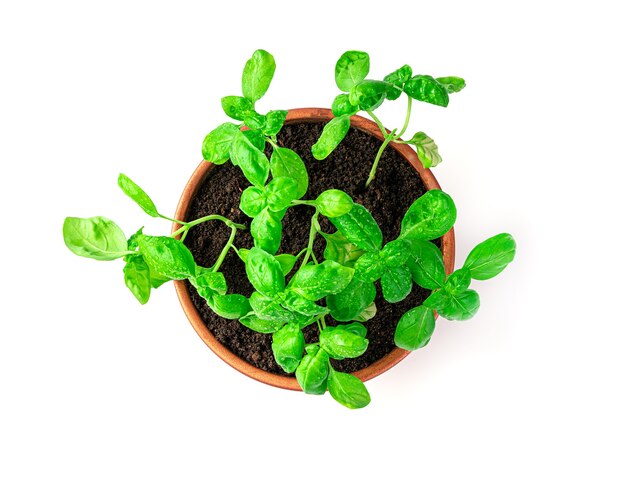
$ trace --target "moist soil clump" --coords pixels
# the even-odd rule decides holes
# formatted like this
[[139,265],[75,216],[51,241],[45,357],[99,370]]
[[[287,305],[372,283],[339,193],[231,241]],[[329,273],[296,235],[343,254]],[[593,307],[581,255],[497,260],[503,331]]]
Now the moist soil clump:
[[[341,189],[370,211],[382,230],[385,244],[399,236],[402,218],[409,207],[426,189],[419,175],[395,149],[388,147],[383,153],[375,179],[366,190],[365,183],[381,142],[363,131],[351,127],[344,140],[326,160],[318,161],[311,155],[311,148],[322,132],[323,123],[286,124],[278,136],[279,145],[294,150],[303,160],[309,172],[309,189],[304,199],[314,199],[325,189]],[[274,359],[271,347],[272,335],[254,332],[235,320],[227,320],[214,314],[200,295],[186,282],[194,304],[208,328],[220,342],[241,358],[260,369],[287,376]],[[361,357],[333,362],[333,368],[345,372],[355,372],[376,362],[394,349],[394,331],[399,318],[407,311],[423,302],[430,292],[415,285],[409,296],[399,303],[391,304],[383,299],[378,280],[375,317],[365,323],[370,346]],[[190,205],[187,221],[211,214],[219,214],[249,227],[251,219],[239,210],[240,193],[250,185],[239,168],[229,162],[215,167],[207,177]],[[230,229],[220,222],[208,222],[192,228],[185,241],[199,265],[208,267],[214,264],[230,234]],[[289,208],[283,220],[283,236],[279,252],[296,254],[307,246],[313,208],[301,205]],[[244,265],[235,252],[230,250],[220,269],[228,282],[228,292],[248,296],[254,291],[247,279]],[[254,243],[248,231],[238,231],[234,244],[239,248],[250,248]],[[317,326],[311,325],[304,330],[307,344],[318,340]],[[321,258],[325,245],[323,238],[318,236],[314,246],[316,256]],[[323,232],[334,232],[335,228],[323,217],[319,217]],[[329,326],[338,324],[328,315],[325,320]]]

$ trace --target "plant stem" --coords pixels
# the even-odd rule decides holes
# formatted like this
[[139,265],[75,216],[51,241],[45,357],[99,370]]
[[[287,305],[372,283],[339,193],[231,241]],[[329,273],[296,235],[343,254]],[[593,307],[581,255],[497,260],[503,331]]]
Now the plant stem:
[[413,99],[410,97],[408,97],[408,102],[406,115],[404,124],[402,128],[398,134],[394,136],[394,141],[395,141],[400,138],[404,133],[407,130],[410,118],[411,113],[412,101]]
[[230,248],[233,247],[234,249],[233,242],[237,231],[237,227],[231,226],[231,234],[226,244],[222,250],[216,262],[212,268],[212,272],[217,272],[224,260]]
[[368,179],[366,183],[367,188],[373,180],[381,157],[383,152],[388,145],[390,141],[392,141],[394,137],[395,130],[388,134],[383,143],[379,149],[374,162],[371,169]]
[[158,214],[159,218],[166,220],[183,225],[183,226],[189,224],[186,222],[182,221],[165,216],[159,213]]
[[311,256],[313,256],[314,261],[317,262],[313,253],[313,246],[317,232],[316,223],[317,225],[317,219],[319,215],[317,208],[311,220],[311,225],[308,245],[306,249],[306,253],[302,263],[301,267],[305,266]]
[[375,122],[378,126],[384,138],[385,138],[389,135],[388,134],[385,128],[382,123],[376,116],[373,112],[368,110],[367,113]]
[[183,226],[174,232],[171,236],[175,237],[188,231],[190,228],[202,223],[212,220],[219,220],[225,223],[228,227],[240,229],[244,230],[247,228],[241,224],[237,224],[220,215],[214,214],[213,215],[209,215],[184,224]]

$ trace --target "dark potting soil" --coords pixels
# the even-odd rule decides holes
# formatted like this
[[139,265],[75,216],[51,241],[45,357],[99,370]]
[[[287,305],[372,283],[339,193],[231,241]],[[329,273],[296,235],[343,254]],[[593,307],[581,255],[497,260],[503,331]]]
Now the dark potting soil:
[[[385,243],[394,239],[399,235],[402,216],[414,200],[425,193],[426,189],[418,173],[390,146],[384,151],[375,179],[366,190],[365,183],[381,142],[364,132],[352,127],[343,142],[325,161],[318,161],[311,155],[311,147],[322,133],[323,123],[300,123],[285,126],[278,136],[279,145],[292,149],[302,157],[309,173],[309,188],[305,199],[314,199],[323,191],[331,188],[343,190],[370,211],[381,228]],[[285,375],[274,359],[271,347],[272,336],[255,332],[236,321],[222,318],[212,312],[202,297],[188,284],[192,299],[203,320],[219,341],[244,360],[261,369],[278,374]],[[408,310],[419,305],[430,293],[414,284],[411,295],[401,302],[392,305],[384,300],[377,281],[376,316],[365,323],[370,346],[361,357],[334,362],[332,367],[345,372],[354,372],[370,365],[394,350],[394,331],[399,318]],[[219,214],[249,227],[250,219],[239,210],[240,194],[249,184],[239,168],[228,163],[214,168],[191,203],[187,221],[211,214]],[[212,266],[230,236],[230,229],[218,221],[205,223],[191,229],[185,241],[200,266]],[[289,209],[283,221],[283,236],[279,253],[298,253],[308,244],[312,207],[296,206]],[[219,270],[225,275],[230,293],[238,293],[248,296],[254,291],[247,279],[244,264],[231,249]],[[235,240],[235,247],[248,248],[254,244],[248,231],[238,231]],[[318,326],[312,325],[304,330],[307,343],[318,341]],[[316,256],[321,257],[325,243],[319,235],[314,246]],[[319,217],[323,232],[335,232],[334,228],[325,218]],[[328,315],[326,321],[328,325],[337,325]]]

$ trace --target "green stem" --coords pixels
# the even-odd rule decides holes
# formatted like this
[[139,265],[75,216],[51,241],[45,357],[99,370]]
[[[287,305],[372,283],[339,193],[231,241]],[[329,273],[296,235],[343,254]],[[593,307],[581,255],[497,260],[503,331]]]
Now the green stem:
[[233,226],[231,229],[231,234],[226,244],[222,250],[217,260],[212,269],[213,272],[217,272],[224,260],[230,248],[233,247],[234,249],[233,243],[235,236],[237,232],[237,228]]
[[383,137],[387,138],[388,134],[385,128],[382,123],[376,116],[373,112],[368,110],[367,112],[369,116],[373,119],[378,126],[383,136]]
[[395,134],[394,141],[395,141],[400,138],[404,133],[407,130],[410,118],[411,113],[412,101],[413,100],[409,95],[408,100],[408,102],[406,115],[404,124],[400,132],[396,135]]
[[209,215],[184,224],[183,226],[174,232],[171,236],[175,237],[189,230],[190,228],[202,223],[212,220],[219,220],[225,223],[229,227],[243,230],[247,228],[241,224],[237,224],[220,215],[214,214],[213,215]]
[[311,225],[309,237],[309,241],[306,249],[306,253],[302,263],[301,267],[305,266],[311,256],[313,256],[313,260],[317,262],[313,253],[313,246],[317,232],[316,223],[319,213],[317,209],[316,209],[315,213],[312,217],[311,221]]
[[394,130],[386,137],[383,143],[379,149],[374,162],[371,169],[368,179],[366,183],[367,188],[373,180],[381,157],[383,152],[388,145],[390,141],[392,141],[394,136],[395,130]]
[[186,222],[171,218],[163,215],[159,213],[157,213],[158,217],[162,219],[166,220],[183,225],[183,226],[188,224]]

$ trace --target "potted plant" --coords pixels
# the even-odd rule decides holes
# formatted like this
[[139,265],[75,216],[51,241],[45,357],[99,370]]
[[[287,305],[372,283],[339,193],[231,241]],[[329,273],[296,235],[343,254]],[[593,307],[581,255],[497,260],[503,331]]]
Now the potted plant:
[[[141,229],[128,238],[116,224],[104,217],[66,218],[62,230],[67,247],[75,254],[99,260],[124,259],[124,282],[141,304],[147,303],[152,290],[172,279],[188,318],[200,336],[221,358],[251,377],[276,386],[322,395],[328,390],[333,398],[350,409],[366,406],[371,400],[363,381],[389,369],[410,352],[426,345],[434,332],[436,315],[451,320],[466,320],[479,310],[479,294],[469,288],[472,280],[486,280],[498,274],[513,260],[516,245],[510,234],[497,234],[472,249],[461,268],[454,270],[454,224],[457,212],[452,198],[441,190],[430,169],[441,161],[435,142],[421,131],[404,140],[414,100],[447,107],[450,95],[466,86],[462,78],[415,75],[407,65],[379,80],[368,80],[370,58],[365,52],[349,51],[340,56],[335,68],[335,80],[342,93],[334,100],[331,111],[323,109],[273,110],[261,115],[255,106],[268,89],[276,68],[273,56],[258,49],[243,68],[242,95],[222,98],[224,112],[237,123],[223,123],[207,135],[202,146],[203,159],[184,191],[174,219],[161,214],[147,194],[127,176],[120,174],[117,184],[149,215],[175,223],[171,236],[150,236]],[[373,112],[383,103],[405,94],[408,112],[402,128],[388,131]],[[363,110],[372,120],[356,115]]]

